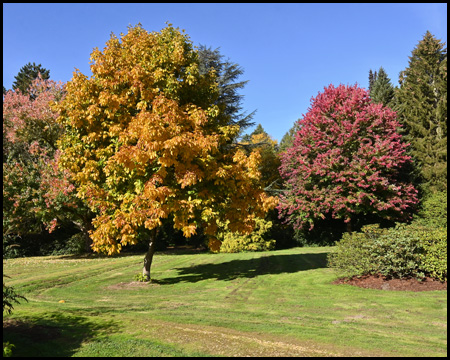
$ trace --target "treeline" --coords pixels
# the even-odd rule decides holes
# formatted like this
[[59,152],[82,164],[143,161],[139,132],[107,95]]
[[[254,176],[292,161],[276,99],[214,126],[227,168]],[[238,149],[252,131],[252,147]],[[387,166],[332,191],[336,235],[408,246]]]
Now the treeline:
[[251,134],[245,133],[253,124],[254,112],[243,112],[241,90],[248,81],[237,81],[243,74],[242,68],[206,45],[195,49],[186,35],[170,25],[158,33],[148,33],[138,24],[119,39],[112,35],[103,52],[94,49],[91,79],[77,71],[67,85],[50,80],[50,71],[31,62],[21,69],[11,90],[3,90],[3,254],[7,257],[91,252],[119,253],[125,245],[129,251],[148,251],[146,261],[150,263],[153,251],[176,245],[207,246],[214,251],[255,251],[296,246],[333,244],[347,231],[357,232],[366,225],[377,223],[386,228],[420,219],[437,219],[446,224],[447,159],[447,57],[445,45],[428,32],[412,51],[407,68],[400,73],[398,86],[394,86],[383,68],[369,69],[368,90],[355,86],[328,86],[314,98],[307,114],[297,121],[278,144],[259,124]]

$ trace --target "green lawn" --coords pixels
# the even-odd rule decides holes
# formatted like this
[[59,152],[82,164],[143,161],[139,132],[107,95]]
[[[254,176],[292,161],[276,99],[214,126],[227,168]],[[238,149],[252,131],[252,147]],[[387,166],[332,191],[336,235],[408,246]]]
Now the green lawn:
[[330,284],[337,276],[326,265],[326,257],[333,247],[312,247],[257,253],[222,254],[155,254],[152,269],[153,283],[132,282],[134,275],[140,273],[144,254],[106,258],[38,257],[6,260],[3,272],[10,276],[6,283],[14,286],[17,292],[26,296],[29,301],[16,305],[12,315],[4,317],[3,339],[16,345],[12,355],[20,356],[447,356],[447,291],[417,292],[401,292],[366,289],[344,285]]

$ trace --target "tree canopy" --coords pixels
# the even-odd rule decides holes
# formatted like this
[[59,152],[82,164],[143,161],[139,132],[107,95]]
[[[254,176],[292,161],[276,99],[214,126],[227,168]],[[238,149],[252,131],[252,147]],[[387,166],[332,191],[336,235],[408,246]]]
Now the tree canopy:
[[280,214],[297,229],[305,228],[309,224],[309,229],[313,229],[315,220],[323,218],[328,214],[334,219],[343,219],[348,225],[357,214],[377,214],[380,218],[395,219],[407,219],[418,200],[416,189],[410,184],[402,181],[399,170],[411,160],[405,153],[407,145],[401,141],[401,136],[397,131],[400,125],[396,119],[396,113],[380,104],[372,103],[366,91],[358,86],[330,85],[315,97],[308,112],[299,122],[293,146],[282,154],[280,172],[285,181],[286,191],[281,197],[278,207]]
[[[23,94],[27,94],[33,81],[38,78],[39,74],[44,81],[50,78],[50,70],[43,68],[41,64],[36,65],[33,61],[33,64],[29,63],[23,66],[15,77],[15,80],[12,87],[14,91],[20,90]],[[31,94],[29,95],[32,97],[35,95]]]
[[229,221],[229,228],[233,231],[249,232],[253,229],[255,217],[260,217],[276,204],[276,199],[266,195],[259,183],[259,171],[260,153],[255,151],[248,155],[232,143],[240,129],[238,125],[230,122],[230,115],[223,112],[226,104],[218,102],[220,94],[214,70],[203,74],[199,70],[199,59],[187,35],[169,25],[160,32],[149,33],[137,24],[119,39],[113,34],[103,51],[96,49],[92,52],[91,79],[77,71],[67,86],[67,95],[57,106],[61,113],[60,120],[68,130],[60,145],[63,150],[60,164],[70,171],[78,187],[78,195],[87,201],[90,207],[97,215],[93,222],[95,229],[91,234],[94,250],[111,254],[120,252],[122,246],[137,243],[140,234],[159,227],[163,218],[173,217],[175,228],[182,230],[186,237],[192,236],[200,225],[207,234],[213,235],[217,228],[217,221]]
[[433,36],[428,31],[412,52],[409,62],[409,66],[400,74],[399,82],[401,86],[396,90],[397,106],[400,121],[404,126],[404,136],[411,144],[410,152],[419,170],[422,184],[422,190],[428,192],[436,190],[440,191],[447,188],[447,50],[444,44]]

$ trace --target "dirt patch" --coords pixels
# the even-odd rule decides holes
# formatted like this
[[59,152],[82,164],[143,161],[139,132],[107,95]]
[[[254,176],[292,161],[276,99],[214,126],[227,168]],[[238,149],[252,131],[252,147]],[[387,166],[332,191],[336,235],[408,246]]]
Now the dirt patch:
[[420,281],[414,278],[388,279],[384,276],[380,275],[366,275],[364,276],[339,279],[333,281],[333,284],[347,284],[363,288],[367,288],[383,290],[404,291],[413,291],[415,292],[422,291],[447,290],[447,282],[441,282],[432,278],[427,277]]
[[130,282],[122,282],[117,284],[111,285],[106,288],[109,290],[115,290],[134,289],[138,289],[148,287],[159,286],[161,285],[157,283],[152,281],[153,282],[147,282],[134,281]]
[[13,333],[15,333],[26,336],[31,339],[35,341],[45,341],[49,340],[56,339],[61,336],[61,329],[54,327],[50,326],[38,325],[13,319],[3,320],[3,332],[7,331]]

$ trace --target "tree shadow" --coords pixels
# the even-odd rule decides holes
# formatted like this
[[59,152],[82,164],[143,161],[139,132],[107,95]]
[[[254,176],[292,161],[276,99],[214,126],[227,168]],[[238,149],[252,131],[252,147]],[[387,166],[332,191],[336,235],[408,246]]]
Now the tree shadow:
[[15,345],[12,351],[14,357],[69,357],[73,355],[83,342],[96,337],[118,331],[118,325],[112,320],[100,323],[94,323],[86,317],[75,315],[54,312],[46,315],[37,317],[29,316],[18,319],[13,318],[3,319],[3,342],[9,342]]
[[193,265],[188,267],[175,268],[178,272],[178,276],[172,278],[152,279],[152,282],[160,284],[173,284],[181,282],[196,282],[209,279],[223,280],[227,281],[239,278],[251,278],[257,276],[268,274],[293,273],[308,270],[327,267],[327,252],[322,253],[304,254],[268,255],[250,259],[240,259],[219,263]]

